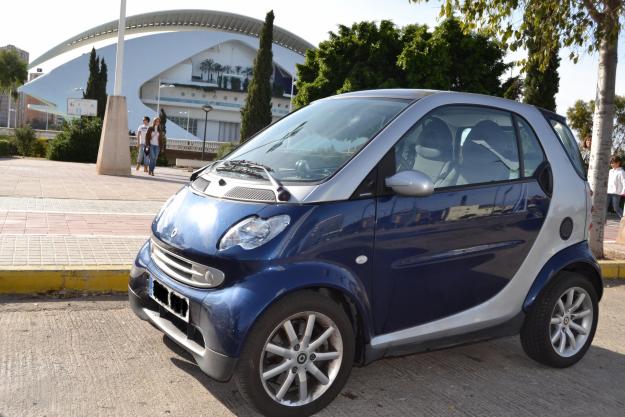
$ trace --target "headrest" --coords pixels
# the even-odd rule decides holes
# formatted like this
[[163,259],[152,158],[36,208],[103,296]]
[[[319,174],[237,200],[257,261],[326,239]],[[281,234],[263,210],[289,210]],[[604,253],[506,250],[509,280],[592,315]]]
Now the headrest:
[[417,154],[427,159],[448,160],[452,159],[453,149],[453,138],[447,124],[438,118],[434,117],[426,121],[425,125],[417,140],[417,144],[415,149]]

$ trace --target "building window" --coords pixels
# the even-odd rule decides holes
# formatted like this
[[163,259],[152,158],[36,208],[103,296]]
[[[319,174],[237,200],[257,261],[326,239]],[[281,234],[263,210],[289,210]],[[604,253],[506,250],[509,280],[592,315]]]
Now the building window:
[[[170,116],[168,119],[186,131],[188,121],[188,127],[189,127],[188,132],[193,135],[197,137],[198,119],[189,118],[187,122],[187,117]],[[182,138],[176,138],[179,139],[184,139]]]
[[240,139],[240,123],[224,122],[219,121],[219,126],[218,141],[223,142],[238,142]]

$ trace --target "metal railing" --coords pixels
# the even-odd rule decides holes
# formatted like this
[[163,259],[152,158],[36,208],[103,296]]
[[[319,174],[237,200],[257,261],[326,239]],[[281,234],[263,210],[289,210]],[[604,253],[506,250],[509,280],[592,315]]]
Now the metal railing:
[[[171,150],[193,152],[201,153],[203,144],[202,141],[194,140],[190,140],[167,138],[166,141],[166,149]],[[229,142],[209,141],[207,139],[205,146],[205,153],[216,153],[220,146]],[[129,142],[130,146],[137,146],[137,141],[135,136],[129,136]]]

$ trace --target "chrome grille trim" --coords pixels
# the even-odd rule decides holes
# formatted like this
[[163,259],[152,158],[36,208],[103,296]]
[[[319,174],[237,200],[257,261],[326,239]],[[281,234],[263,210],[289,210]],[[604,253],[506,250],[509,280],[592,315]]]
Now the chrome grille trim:
[[[225,277],[224,273],[217,269],[191,261],[185,258],[171,252],[156,243],[155,239],[151,239],[151,259],[162,271],[172,278],[176,280],[191,286],[203,288],[212,288],[221,284]],[[208,271],[213,278],[213,282],[209,283],[205,281],[205,277]]]

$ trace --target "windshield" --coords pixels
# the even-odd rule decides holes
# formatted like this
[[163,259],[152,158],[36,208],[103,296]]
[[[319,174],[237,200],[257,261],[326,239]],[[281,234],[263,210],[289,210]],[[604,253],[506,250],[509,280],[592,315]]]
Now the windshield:
[[364,98],[347,98],[316,102],[286,117],[268,128],[233,152],[222,162],[213,167],[220,175],[245,178],[259,178],[268,179],[267,172],[278,181],[297,182],[316,182],[324,180],[332,175],[355,154],[366,145],[373,136],[411,102],[407,100]]

